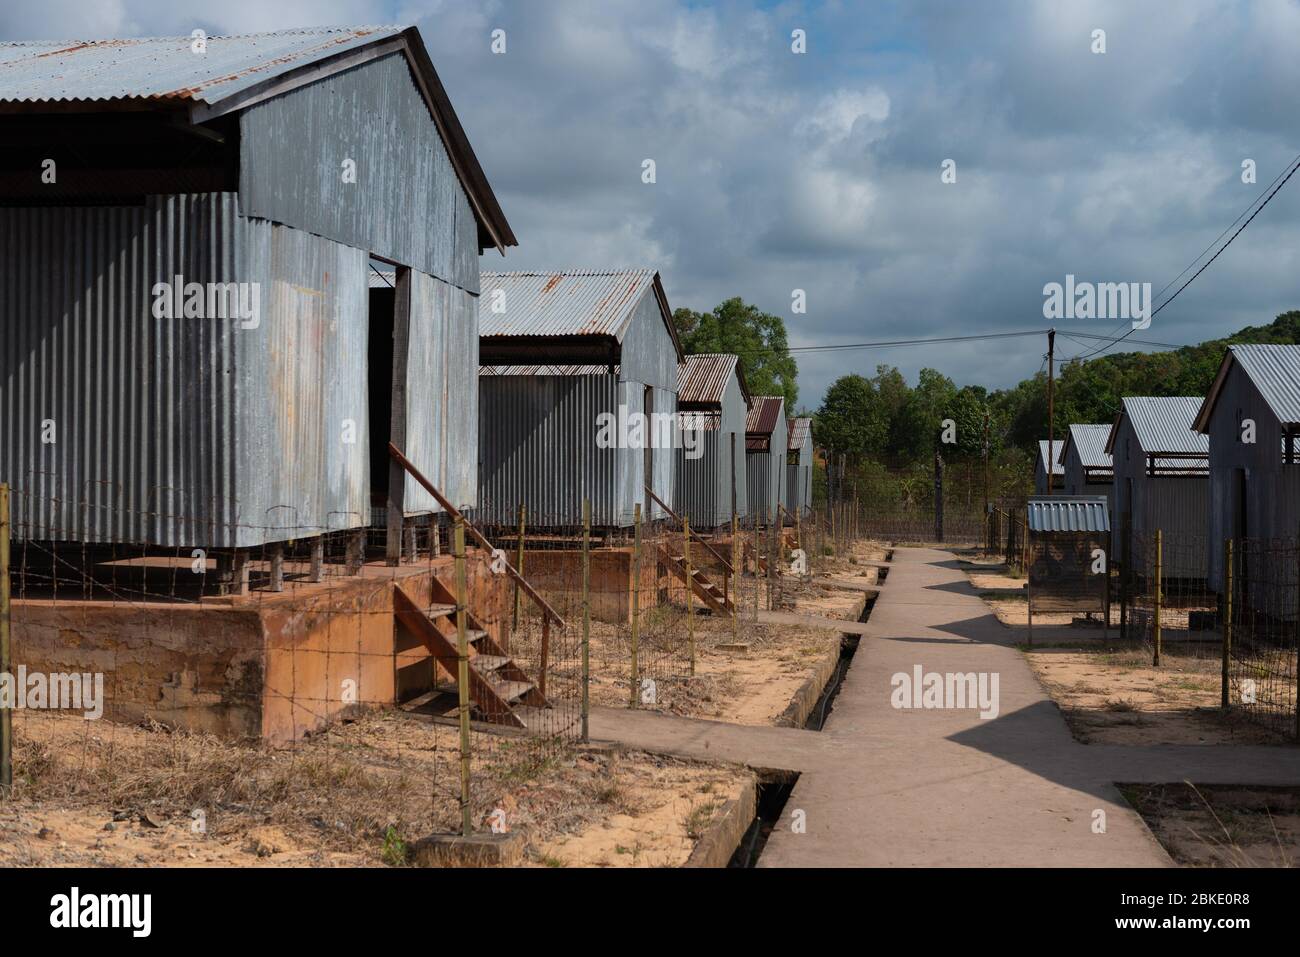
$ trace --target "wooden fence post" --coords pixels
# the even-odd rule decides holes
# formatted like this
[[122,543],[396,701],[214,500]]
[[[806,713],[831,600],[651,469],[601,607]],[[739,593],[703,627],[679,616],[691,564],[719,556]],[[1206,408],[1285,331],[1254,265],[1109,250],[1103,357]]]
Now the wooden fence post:
[[590,672],[590,603],[589,599],[590,579],[590,548],[591,504],[589,499],[584,498],[583,507],[582,560],[582,596],[583,618],[582,651],[582,697],[581,718],[583,743],[589,741],[589,726],[590,704],[589,694]]
[[[517,544],[516,569],[522,577],[524,573],[524,551],[526,528],[526,506],[521,503],[518,507],[518,533]],[[514,601],[512,625],[512,631],[518,631],[521,608],[521,591],[517,580],[514,587]]]
[[[10,582],[10,547],[11,529],[10,506],[10,487],[6,484],[0,484],[0,676],[11,676],[11,605]],[[0,798],[6,797],[12,792],[12,762],[13,742],[12,709],[3,706],[0,710]]]
[[689,671],[691,677],[695,677],[696,661],[693,588],[694,580],[691,562],[690,539],[691,535],[689,516],[684,515],[683,518],[686,601],[688,633]]
[[732,543],[732,560],[733,572],[730,579],[731,583],[732,625],[733,641],[738,641],[739,615],[739,586],[742,569],[740,558],[739,531],[737,516],[733,508],[731,521]]
[[642,520],[641,503],[634,503],[634,525],[633,548],[631,565],[632,581],[630,639],[630,707],[635,710],[639,704],[639,678],[638,655],[639,623],[640,610],[639,605],[640,593],[641,527]]
[[472,832],[470,793],[471,757],[470,738],[469,651],[467,624],[467,587],[465,545],[465,530],[463,517],[457,516],[454,527],[453,549],[455,568],[456,602],[456,621],[458,648],[457,682],[458,686],[460,749],[460,792],[462,835],[469,837]]
[[1153,604],[1153,666],[1160,666],[1161,642],[1162,564],[1162,530],[1156,529],[1154,538],[1155,558]]
[[1223,633],[1221,673],[1221,707],[1225,712],[1230,706],[1229,680],[1233,622],[1233,591],[1234,587],[1233,576],[1234,550],[1232,538],[1226,538],[1224,545],[1224,597],[1222,629]]

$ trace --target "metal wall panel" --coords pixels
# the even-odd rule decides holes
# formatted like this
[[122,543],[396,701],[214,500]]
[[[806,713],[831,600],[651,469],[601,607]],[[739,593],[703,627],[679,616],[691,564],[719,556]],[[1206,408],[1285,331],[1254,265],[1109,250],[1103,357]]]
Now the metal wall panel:
[[[0,209],[0,476],[19,489],[17,522],[34,525],[28,533],[46,539],[143,542],[169,546],[248,546],[285,537],[274,530],[292,525],[327,528],[355,525],[364,517],[367,476],[365,437],[365,254],[324,239],[241,217],[234,193],[152,197],[144,207]],[[239,319],[154,318],[153,286],[181,274],[186,282],[257,282],[261,309],[256,328],[240,328]],[[354,418],[362,430],[357,447],[342,442],[344,418]],[[41,443],[42,421],[53,420],[57,441]]]
[[[244,213],[297,227],[398,262],[473,292],[478,293],[477,240],[464,221],[470,206],[403,53],[397,52],[255,105],[240,114],[240,194]],[[344,161],[355,161],[356,182],[343,182]]]
[[[407,370],[407,455],[452,503],[462,508],[477,505],[478,422],[479,418],[477,296],[411,269],[411,316]],[[406,514],[442,511],[433,498],[408,475],[404,494]]]
[[594,525],[621,525],[619,477],[625,450],[597,448],[597,416],[603,412],[618,413],[618,382],[613,375],[583,376],[480,376],[479,501],[477,515],[483,524],[515,524],[520,503],[527,505],[530,525],[580,525],[583,496],[591,498]]
[[[1295,538],[1300,535],[1300,464],[1285,465],[1283,429],[1267,401],[1241,367],[1234,363],[1225,379],[1209,423],[1210,477],[1208,522],[1209,552],[1207,559],[1210,588],[1222,589],[1223,542],[1226,537]],[[1241,442],[1243,420],[1252,419],[1255,424],[1255,442]],[[1241,527],[1240,516],[1244,510],[1245,528]]]
[[659,301],[654,292],[653,284],[648,284],[636,305],[631,320],[621,344],[620,357],[620,375],[623,380],[643,383],[675,395],[677,391],[678,357],[676,347],[667,328]]
[[1120,423],[1113,449],[1114,476],[1114,512],[1112,527],[1115,532],[1114,547],[1123,548],[1122,532],[1126,515],[1131,516],[1134,561],[1140,567],[1154,560],[1142,548],[1142,542],[1153,540],[1154,532],[1159,529],[1171,545],[1162,566],[1166,577],[1197,579],[1206,577],[1209,506],[1209,475],[1148,475],[1147,462],[1131,420],[1126,415]]

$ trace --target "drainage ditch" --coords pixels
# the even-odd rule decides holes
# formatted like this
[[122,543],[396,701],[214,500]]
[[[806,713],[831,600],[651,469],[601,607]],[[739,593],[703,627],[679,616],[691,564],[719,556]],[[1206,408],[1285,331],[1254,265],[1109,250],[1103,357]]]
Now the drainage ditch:
[[781,821],[785,806],[799,776],[797,772],[774,770],[760,770],[758,774],[756,816],[740,842],[728,864],[728,868],[751,868],[755,866],[772,831]]

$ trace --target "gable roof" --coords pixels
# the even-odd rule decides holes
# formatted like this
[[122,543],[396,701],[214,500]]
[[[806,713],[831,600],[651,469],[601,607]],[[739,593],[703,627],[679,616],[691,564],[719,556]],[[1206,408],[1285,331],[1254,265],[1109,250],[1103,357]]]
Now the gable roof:
[[518,245],[432,64],[417,27],[357,26],[301,29],[243,35],[207,37],[205,54],[194,53],[191,36],[67,41],[0,42],[0,113],[28,113],[167,110],[185,112],[191,124],[202,123],[398,51],[405,57],[478,220],[481,245],[499,248]]
[[746,431],[748,435],[759,436],[771,436],[779,424],[783,422],[783,408],[784,398],[780,396],[755,396],[750,399],[747,410]]
[[[637,306],[644,294],[653,292],[660,308],[660,313],[681,361],[683,353],[658,272],[651,267],[602,270],[577,269],[543,272],[481,272],[479,306],[479,332],[481,338],[613,338],[621,344],[629,329]],[[504,294],[506,312],[494,312],[497,290]]]
[[1203,401],[1200,397],[1184,396],[1180,397],[1123,397],[1122,410],[1112,426],[1107,440],[1106,451],[1112,454],[1121,423],[1126,418],[1131,422],[1142,452],[1148,455],[1155,453],[1201,453],[1208,455],[1208,436],[1192,431],[1192,424]]
[[808,417],[796,417],[788,420],[788,451],[801,451],[805,443],[811,439],[811,427],[812,419]]
[[[1056,440],[1050,443],[1054,446],[1055,459],[1051,464],[1051,475],[1064,475],[1064,468],[1061,458],[1064,446],[1064,440]],[[1046,473],[1047,469],[1049,440],[1040,440],[1038,464]]]
[[1112,457],[1106,448],[1111,426],[1107,424],[1070,424],[1065,445],[1061,453],[1061,460],[1064,464],[1068,450],[1074,448],[1080,459],[1081,465],[1085,468],[1113,468]]
[[1239,344],[1228,346],[1213,384],[1197,413],[1192,427],[1198,432],[1208,433],[1210,419],[1230,369],[1234,364],[1238,365],[1274,415],[1284,427],[1300,426],[1300,345],[1284,344]]
[[686,356],[679,366],[677,379],[679,403],[721,404],[730,380],[734,377],[739,379],[742,397],[748,402],[749,395],[743,374],[738,364],[738,357],[731,354],[692,354]]

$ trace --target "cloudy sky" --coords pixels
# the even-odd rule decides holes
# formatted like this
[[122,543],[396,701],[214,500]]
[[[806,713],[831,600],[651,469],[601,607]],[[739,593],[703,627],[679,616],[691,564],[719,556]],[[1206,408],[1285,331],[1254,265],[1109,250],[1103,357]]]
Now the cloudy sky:
[[[1117,2],[719,2],[647,0],[222,0],[44,0],[0,8],[0,39],[47,39],[250,32],[319,24],[416,23],[521,244],[504,261],[508,268],[657,264],[672,305],[704,309],[736,294],[786,318],[794,347],[1043,328],[1043,286],[1072,273],[1081,280],[1151,282],[1158,291],[1198,256],[1296,156],[1296,90],[1300,88],[1300,4],[1291,0]],[[1221,258],[1139,336],[1172,343],[1199,341],[1300,306],[1300,182],[1291,182]],[[814,407],[835,376],[895,363],[910,377],[927,364],[962,382],[1008,386],[1042,366],[1042,339],[800,354],[800,403]],[[1109,334],[1118,323],[1094,319],[1059,322],[1062,327]],[[793,289],[807,290],[807,314],[791,315]],[[642,183],[642,162],[654,159],[658,182]],[[1062,338],[1058,352],[1067,357],[1089,346]],[[1242,183],[1242,162],[1256,163],[1258,183]],[[807,53],[790,50],[795,29],[806,31]],[[506,53],[490,49],[495,29],[505,30]],[[956,182],[941,182],[943,163],[955,162]],[[1098,29],[1105,31],[1106,53],[1091,52]]]

